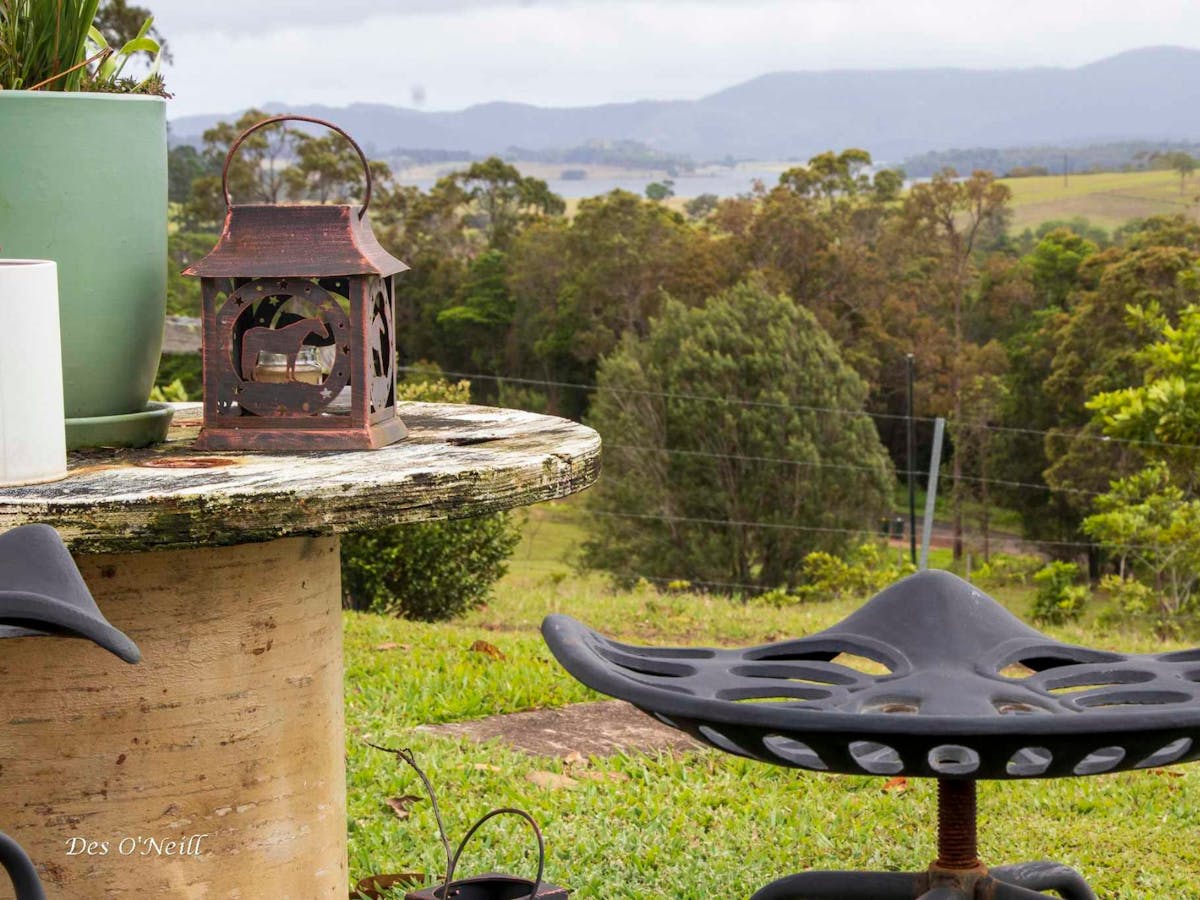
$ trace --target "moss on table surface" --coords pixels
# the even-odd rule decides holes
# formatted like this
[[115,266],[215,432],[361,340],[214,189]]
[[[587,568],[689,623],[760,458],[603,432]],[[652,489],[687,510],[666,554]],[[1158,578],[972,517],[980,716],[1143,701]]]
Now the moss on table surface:
[[0,530],[35,521],[55,526],[74,551],[117,552],[248,543],[295,535],[339,533],[413,521],[468,517],[564,496],[589,486],[599,474],[600,438],[593,430],[568,420],[519,411],[455,404],[401,403],[398,412],[411,430],[405,439],[379,450],[296,453],[199,453],[192,446],[199,424],[199,406],[181,404],[168,443],[141,450],[92,450],[70,455],[68,476],[59,482],[0,489]]

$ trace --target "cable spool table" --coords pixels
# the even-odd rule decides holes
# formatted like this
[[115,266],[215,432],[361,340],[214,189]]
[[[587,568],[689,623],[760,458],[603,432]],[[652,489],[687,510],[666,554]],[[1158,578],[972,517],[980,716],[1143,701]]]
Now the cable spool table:
[[518,411],[455,405],[406,403],[398,410],[411,431],[405,440],[379,451],[294,454],[197,454],[193,448],[199,405],[179,405],[169,443],[142,451],[93,451],[72,456],[66,480],[0,490],[0,530],[40,521],[59,529],[105,615],[142,647],[142,666],[115,668],[103,650],[81,646],[60,654],[33,638],[11,639],[0,669],[6,680],[0,700],[0,823],[32,856],[52,897],[94,900],[101,897],[260,898],[345,898],[348,886],[339,533],[392,524],[474,516],[568,495],[592,484],[599,472],[600,439],[594,431],[570,421]]

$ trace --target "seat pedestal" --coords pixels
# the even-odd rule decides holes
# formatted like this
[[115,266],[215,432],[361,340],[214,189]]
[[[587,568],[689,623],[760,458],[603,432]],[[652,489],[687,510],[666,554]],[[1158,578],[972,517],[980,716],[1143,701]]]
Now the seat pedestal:
[[789,876],[774,882],[755,893],[751,900],[1026,900],[1046,897],[1045,891],[1055,891],[1065,900],[1099,900],[1076,870],[1054,862],[1034,862],[989,869],[980,862],[977,853],[977,793],[975,780],[938,779],[938,858],[926,871],[917,873],[812,871]]

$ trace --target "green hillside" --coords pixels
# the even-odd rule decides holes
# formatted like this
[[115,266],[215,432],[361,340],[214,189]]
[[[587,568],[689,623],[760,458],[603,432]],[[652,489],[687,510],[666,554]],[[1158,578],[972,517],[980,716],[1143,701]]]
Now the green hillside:
[[1003,183],[1012,189],[1013,230],[1018,231],[1051,220],[1081,216],[1100,226],[1111,229],[1131,219],[1152,215],[1185,212],[1195,216],[1200,208],[1196,199],[1200,191],[1200,177],[1190,176],[1181,194],[1179,175],[1172,171],[1157,170],[1123,173],[1106,173],[1070,175],[1065,186],[1061,175],[1004,179]]

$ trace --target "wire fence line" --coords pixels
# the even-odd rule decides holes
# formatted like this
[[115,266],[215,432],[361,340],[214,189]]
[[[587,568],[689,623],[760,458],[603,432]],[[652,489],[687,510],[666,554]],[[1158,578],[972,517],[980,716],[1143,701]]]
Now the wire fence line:
[[[858,466],[848,463],[833,463],[804,460],[791,460],[787,457],[740,454],[724,454],[703,450],[686,450],[669,446],[650,446],[606,442],[605,446],[614,450],[631,450],[645,452],[662,452],[676,456],[694,456],[746,462],[766,462],[803,468],[851,470],[855,472],[874,472],[874,467]],[[979,485],[993,485],[1021,490],[1073,494],[1086,497],[1101,497],[1106,491],[1094,491],[1087,488],[1050,485],[1034,481],[1021,481],[960,474],[957,480]],[[484,378],[527,384],[585,386],[567,382],[547,382],[547,380],[443,371],[444,376],[455,378]],[[860,415],[901,419],[906,417],[887,413],[865,413],[861,410],[841,409],[826,407],[797,407],[790,404],[769,404],[769,406]],[[904,478],[926,479],[930,473],[923,469],[898,469],[895,474]],[[944,468],[938,476],[938,483],[955,480],[952,472]],[[754,401],[742,401],[730,399],[726,402],[746,406],[768,406]],[[992,431],[1026,431],[1019,428],[990,427]],[[655,395],[667,397],[692,397],[663,391]],[[935,422],[927,416],[914,416],[913,421]],[[402,367],[414,372],[426,372],[421,367]],[[593,390],[621,390],[602,388],[592,385]]]
[[[667,447],[647,446],[605,442],[606,449],[664,453],[675,455],[742,461],[761,462],[807,468],[858,471],[875,471],[874,467],[858,465],[741,454],[727,454]],[[1103,496],[1108,492],[1089,489],[960,474],[956,479],[952,471],[942,466],[938,473],[939,489],[943,483],[956,480],[979,485],[994,485],[999,487],[1094,497]],[[905,479],[911,477],[928,481],[928,470],[910,470],[896,469],[895,475]]]
[[[644,452],[663,452],[669,454],[744,461],[762,462],[808,468],[849,470],[854,471],[875,471],[874,467],[849,464],[830,463],[774,457],[736,454],[725,454],[665,447],[652,447],[606,442],[605,447],[609,449],[628,450]],[[979,484],[1091,496],[1101,496],[1106,492],[1077,488],[1053,486],[1044,483],[1024,482],[1002,479],[985,478],[977,476],[960,475],[958,480]],[[912,477],[927,479],[929,472],[924,470],[896,470],[895,475],[906,478]],[[954,479],[953,473],[943,469],[938,474],[939,484]]]
[[[758,594],[765,593],[771,589],[758,585],[729,581],[701,579],[684,576],[673,577],[648,575],[639,573],[630,573],[630,579],[669,585],[697,585],[746,591]],[[571,567],[571,563],[561,560],[545,559],[515,558],[525,568],[557,575],[563,567]]]
[[[733,453],[727,454],[668,447],[657,447],[607,442],[607,448],[645,452],[663,452],[673,455],[704,457],[718,459],[771,463],[805,468],[874,471],[873,467]],[[943,469],[939,474],[939,483],[956,480],[981,485],[993,485],[997,487],[1096,497],[1107,493],[1102,491],[1041,483],[960,474],[956,479],[949,470]],[[450,377],[473,378],[528,384],[580,387],[598,391],[630,392],[620,389],[612,389],[573,383],[449,371],[443,371],[439,374]],[[771,404],[728,398],[722,402],[746,406],[765,406],[823,412],[838,412],[850,415],[862,415],[880,418],[903,419],[905,416],[823,407]],[[906,479],[910,477],[927,478],[927,470],[899,470],[894,473]],[[998,426],[985,426],[990,430],[1050,434],[1050,432],[1036,432],[1026,429],[1011,429]],[[654,396],[693,398],[694,395],[654,392]],[[914,417],[914,422],[931,423],[936,419],[928,417]],[[423,373],[427,371],[418,367],[398,367],[402,370]],[[1109,442],[1108,438],[1080,435],[1089,439]],[[1172,446],[1167,444],[1159,444],[1155,446]],[[635,391],[631,393],[651,393]]]
[[[415,366],[400,366],[402,372],[541,387],[550,387],[730,405],[747,408],[782,409],[865,418],[898,423],[909,421],[906,415],[845,408],[767,401],[745,400],[739,398],[657,390],[615,388],[586,383],[444,370],[434,372]],[[707,526],[719,528],[743,528],[856,537],[879,536],[885,529],[835,527],[784,522],[756,521],[615,511],[584,508],[581,514],[591,517]],[[763,455],[732,453],[606,441],[607,449],[637,453],[664,453],[675,457],[771,464],[807,469],[871,472],[877,469],[873,466]],[[1200,449],[1197,445],[1118,438],[1088,433],[1051,431],[964,421],[957,425],[963,429],[1097,442],[1114,446],[1151,446],[1161,449]],[[937,476],[938,486],[960,482],[972,485],[1082,497],[1102,497],[1106,491],[961,473],[957,476],[944,466]],[[988,540],[1049,552],[1092,552],[1105,546],[1098,541],[1031,538],[1004,532],[965,530],[955,536],[975,546]],[[702,581],[685,576],[673,577],[634,575],[647,581],[667,583],[681,581],[728,589],[763,591],[764,587],[728,581]],[[928,481],[928,471],[896,470],[897,477],[917,480],[919,485]],[[1161,552],[1162,545],[1122,545],[1121,553]],[[936,422],[931,416],[913,416],[912,422],[924,424]],[[884,522],[900,517],[899,513],[889,512]]]
[[[673,392],[612,388],[591,384],[473,373],[442,371],[443,376],[547,386],[563,386],[599,392],[629,393],[666,398],[697,399],[750,407],[761,406],[862,416],[890,420],[907,420],[903,415],[830,407],[821,407],[781,403],[769,403]],[[728,454],[669,447],[651,447],[610,442],[605,445],[611,449],[638,452],[663,452],[671,455],[769,463],[804,468],[852,471],[874,471],[869,466],[732,453]],[[961,473],[956,477],[950,469],[943,466],[938,473],[938,488],[960,482],[972,485],[1089,498],[1104,496],[1108,491],[1010,479],[986,477]],[[1049,436],[1069,440],[1087,440],[1113,446],[1132,445],[1176,449],[1200,449],[1200,445],[1144,441],[1081,433],[1070,433],[965,422],[960,427],[1003,433]],[[1101,548],[1101,542],[1076,540],[1060,540],[1016,537],[1000,534],[1001,539],[1012,539],[1046,548],[1074,549],[1082,552]],[[928,482],[928,471],[899,469],[895,474],[902,479],[917,478],[919,484]],[[914,415],[913,422],[934,423],[936,418]],[[1142,551],[1162,548],[1141,545],[1126,547],[1131,551]],[[1170,508],[1180,508],[1190,501],[1182,500],[1165,504]],[[426,372],[419,367],[399,367],[407,371]],[[799,531],[809,526],[791,526]]]
[[[902,413],[875,412],[850,408],[816,406],[786,402],[743,400],[729,397],[629,388],[618,388],[587,383],[443,370],[434,371],[418,366],[398,366],[397,371],[432,377],[436,376],[526,385],[569,388],[598,393],[611,393],[716,403],[739,406],[768,408],[836,414],[851,417],[862,417],[905,423],[910,417]],[[1031,435],[1073,441],[1089,441],[1102,444],[1140,446],[1161,449],[1200,450],[1200,444],[1115,437],[1078,431],[1065,431],[994,425],[976,421],[945,418],[947,427],[953,429]],[[911,420],[918,423],[934,423],[937,417],[914,415]]]
[[[627,388],[614,388],[592,384],[496,375],[481,373],[470,373],[442,370],[432,372],[421,367],[397,366],[397,371],[428,375],[435,375],[472,380],[487,380],[493,382],[568,388],[601,393],[613,393],[669,399],[680,399],[740,406],[838,414],[842,415],[906,421],[908,417],[903,414],[870,412],[848,408],[815,406],[773,401],[742,400],[719,396]],[[933,422],[933,418],[921,417],[913,420]]]
[[[843,528],[828,526],[810,526],[787,523],[762,522],[659,514],[618,512],[583,507],[577,512],[583,516],[690,524],[831,534],[862,537],[881,536],[881,531],[874,531],[868,528]],[[996,541],[1011,541],[1022,544],[1050,547],[1072,548],[1082,551],[1101,548],[1103,544],[1097,541],[1075,541],[1028,538],[1003,532],[989,532],[988,539]],[[1122,549],[1130,551],[1159,551],[1164,545],[1136,544],[1121,544]],[[983,535],[978,531],[964,530],[963,535],[964,542],[969,538],[982,539]],[[564,517],[558,521],[577,523]]]

